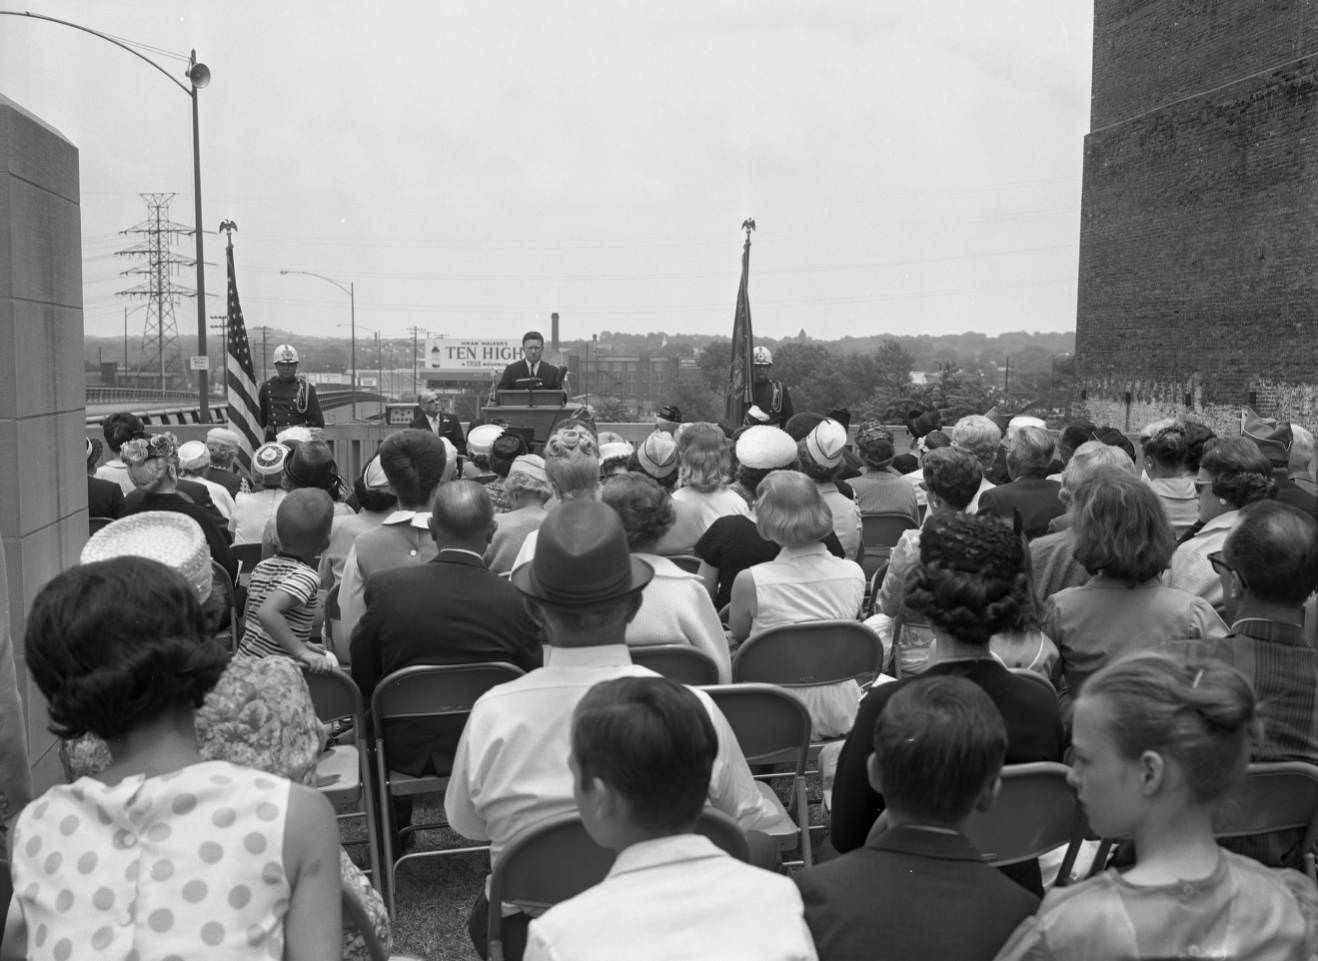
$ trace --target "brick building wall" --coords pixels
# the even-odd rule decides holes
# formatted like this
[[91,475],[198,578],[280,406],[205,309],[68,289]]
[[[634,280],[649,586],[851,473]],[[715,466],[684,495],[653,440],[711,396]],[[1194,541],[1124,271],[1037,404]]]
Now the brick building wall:
[[1098,422],[1134,430],[1152,418],[1190,413],[1222,427],[1232,424],[1243,404],[1313,425],[1318,422],[1318,1],[1096,0],[1092,124],[1085,146],[1076,350],[1085,412]]

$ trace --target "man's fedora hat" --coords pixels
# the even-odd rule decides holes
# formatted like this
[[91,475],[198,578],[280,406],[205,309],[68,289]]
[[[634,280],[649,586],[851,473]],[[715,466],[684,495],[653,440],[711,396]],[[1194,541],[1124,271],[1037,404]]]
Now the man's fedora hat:
[[653,578],[653,569],[643,561],[631,556],[621,520],[612,508],[594,500],[570,500],[551,510],[540,527],[533,560],[512,571],[511,582],[523,594],[551,607],[580,608],[604,603],[640,591]]

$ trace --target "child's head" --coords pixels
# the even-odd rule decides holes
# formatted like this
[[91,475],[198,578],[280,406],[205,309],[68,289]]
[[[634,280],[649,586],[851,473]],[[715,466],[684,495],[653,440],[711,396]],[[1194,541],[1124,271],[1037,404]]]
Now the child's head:
[[1227,794],[1245,776],[1255,724],[1255,696],[1248,682],[1236,669],[1216,660],[1189,663],[1160,653],[1141,653],[1116,661],[1092,676],[1085,684],[1075,706],[1072,781],[1096,831],[1107,837],[1131,836],[1152,804],[1168,799],[1187,805],[1208,805]]
[[38,593],[28,617],[25,639],[28,667],[48,705],[52,732],[61,737],[76,737],[89,732],[107,740],[118,737],[143,722],[176,707],[197,708],[224,670],[229,655],[206,634],[204,613],[193,590],[181,574],[156,561],[134,556],[122,557],[76,566],[56,576]]
[[870,780],[875,790],[882,792],[893,821],[954,826],[964,821],[975,809],[986,810],[995,796],[1007,746],[1007,735],[1000,712],[982,688],[962,677],[922,677],[903,686],[891,697],[875,723],[873,750],[868,762]]
[[276,530],[281,550],[299,557],[309,558],[321,553],[329,543],[334,510],[333,502],[325,491],[314,488],[299,488],[288,493],[279,504],[276,514]]
[[621,847],[640,836],[656,837],[691,831],[705,803],[718,744],[716,733],[705,709],[692,690],[665,677],[623,677],[595,684],[574,710],[571,747],[575,798],[588,831],[604,847]]

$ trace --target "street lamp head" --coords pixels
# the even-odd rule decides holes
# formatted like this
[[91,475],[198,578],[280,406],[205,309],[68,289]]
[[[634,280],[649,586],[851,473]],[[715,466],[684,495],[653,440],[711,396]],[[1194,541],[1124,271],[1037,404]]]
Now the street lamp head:
[[193,63],[188,71],[187,76],[194,88],[200,89],[206,87],[209,83],[211,79],[211,73],[208,67],[202,63]]

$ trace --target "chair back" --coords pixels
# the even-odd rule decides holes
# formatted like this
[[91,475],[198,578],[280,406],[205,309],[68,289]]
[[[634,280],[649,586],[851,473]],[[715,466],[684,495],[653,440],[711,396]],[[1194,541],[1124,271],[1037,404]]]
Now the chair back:
[[694,574],[698,573],[702,562],[701,558],[693,554],[684,554],[680,555],[672,555],[667,558],[682,570],[688,573]]
[[239,631],[239,614],[237,607],[235,586],[226,569],[216,561],[211,560],[212,578],[212,596],[206,605],[208,612],[222,609],[226,612],[216,636],[227,633],[229,637],[229,649],[235,651],[240,640]]
[[799,774],[804,774],[810,743],[812,724],[808,711],[800,701],[776,684],[758,683],[737,683],[704,688],[727,720],[735,735],[747,762],[752,765],[786,763],[796,764]]
[[512,664],[501,662],[480,662],[469,664],[412,666],[392,673],[381,681],[372,695],[371,712],[377,722],[415,718],[433,718],[461,716],[469,713],[476,700],[490,688],[522,676],[524,672]]
[[697,686],[718,684],[718,667],[712,658],[703,651],[686,644],[663,644],[632,647],[630,652],[633,663],[648,668],[665,677],[686,685]]
[[115,518],[103,516],[91,516],[89,519],[89,535],[94,534],[109,524],[114,522]]
[[882,671],[884,653],[882,641],[874,630],[855,620],[826,620],[772,628],[749,640],[737,651],[732,663],[733,683],[758,682],[792,687],[816,686],[853,678],[863,678],[866,683]]
[[1055,697],[1057,696],[1057,692],[1052,682],[1045,676],[1029,668],[1021,667],[1012,667],[1008,670],[1013,674],[1022,677],[1035,683]]
[[257,564],[262,560],[263,544],[258,541],[252,542],[233,543],[230,547],[231,552],[239,564],[240,577],[244,572],[249,575]]
[[350,716],[360,722],[364,717],[364,702],[360,691],[351,677],[341,671],[318,673],[304,672],[313,707],[320,722],[328,722]]
[[1074,843],[1077,847],[1085,832],[1086,820],[1067,778],[1071,768],[1049,761],[1005,766],[1002,770],[1002,790],[990,811],[973,813],[966,826],[966,833],[987,861],[997,867],[1034,859],[1060,846]]
[[868,578],[873,576],[879,565],[888,560],[892,549],[905,531],[917,528],[918,524],[908,513],[897,511],[862,514],[862,566]]
[[1273,762],[1250,764],[1243,784],[1221,801],[1214,812],[1213,829],[1217,838],[1232,838],[1292,829],[1304,829],[1307,833],[1302,850],[1308,851],[1313,847],[1318,819],[1318,767],[1302,762]]

